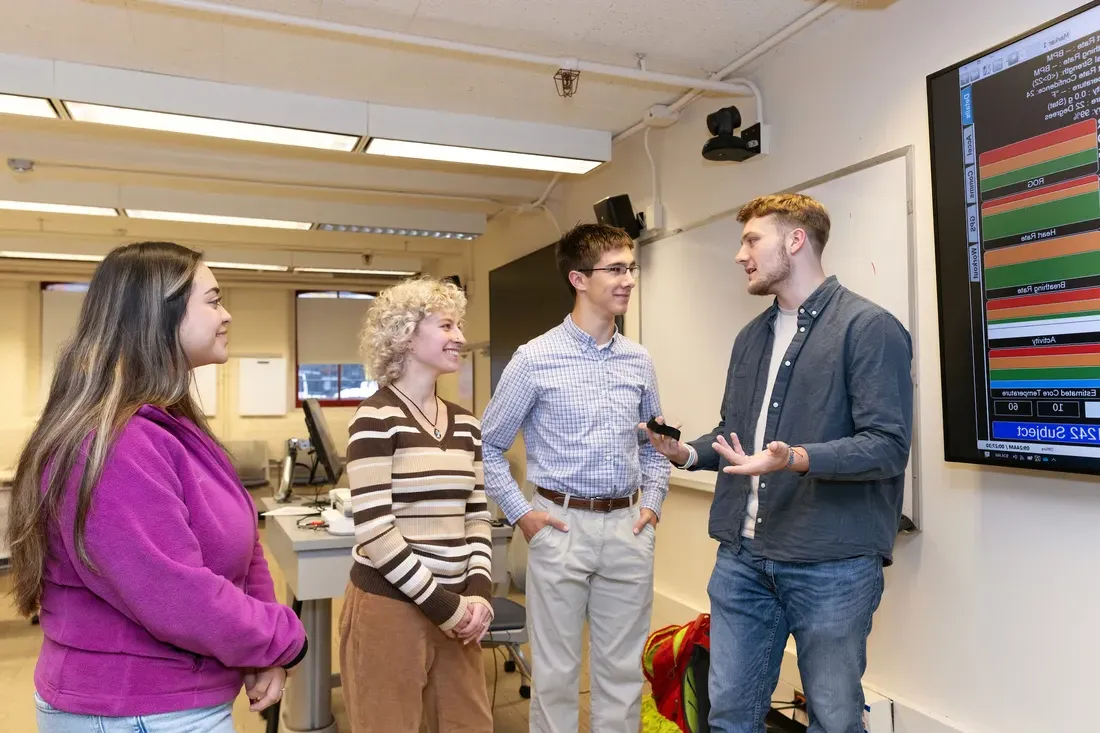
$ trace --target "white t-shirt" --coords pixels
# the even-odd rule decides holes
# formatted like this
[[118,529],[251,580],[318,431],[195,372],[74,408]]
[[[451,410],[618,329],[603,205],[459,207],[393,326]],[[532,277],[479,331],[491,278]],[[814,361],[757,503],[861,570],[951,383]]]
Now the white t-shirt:
[[[766,425],[771,401],[770,396],[785,355],[797,330],[798,310],[788,311],[781,308],[773,324],[774,337],[765,395],[757,422],[754,441],[750,454],[754,454],[763,450]],[[742,537],[754,538],[759,504],[759,477],[754,476],[751,480],[751,490],[747,504],[747,512],[742,531]]]

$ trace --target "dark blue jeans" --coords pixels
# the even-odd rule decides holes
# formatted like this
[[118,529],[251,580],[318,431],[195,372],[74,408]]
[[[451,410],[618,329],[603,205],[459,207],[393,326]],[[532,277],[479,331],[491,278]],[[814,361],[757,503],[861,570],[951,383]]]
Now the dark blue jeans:
[[817,563],[789,563],[772,561],[753,554],[753,541],[744,538],[739,552],[722,543],[708,589],[711,602],[711,636],[709,690],[711,708],[709,722],[712,733],[765,733],[765,720],[779,676],[785,645],[790,633],[795,637],[800,674],[809,709],[809,733],[863,733],[864,698],[861,683],[866,664],[866,642],[883,589],[883,571],[881,557],[865,557]]

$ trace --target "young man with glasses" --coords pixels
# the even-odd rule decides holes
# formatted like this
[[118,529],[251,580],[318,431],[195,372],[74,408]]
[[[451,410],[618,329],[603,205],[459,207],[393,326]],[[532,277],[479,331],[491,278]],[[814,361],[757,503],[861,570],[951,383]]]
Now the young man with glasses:
[[[518,526],[530,544],[526,586],[529,626],[534,661],[530,729],[534,733],[575,733],[578,729],[578,691],[584,622],[589,621],[592,731],[634,733],[639,729],[642,685],[641,654],[649,629],[652,602],[655,526],[667,490],[670,466],[637,425],[661,413],[654,368],[647,350],[618,333],[615,318],[626,313],[637,273],[631,238],[619,228],[585,223],[566,233],[557,244],[557,263],[575,298],[574,309],[559,326],[519,348],[503,374],[482,421],[483,453],[486,490],[512,524]],[[527,453],[527,479],[537,487],[532,503],[524,497],[503,456],[522,429]]]

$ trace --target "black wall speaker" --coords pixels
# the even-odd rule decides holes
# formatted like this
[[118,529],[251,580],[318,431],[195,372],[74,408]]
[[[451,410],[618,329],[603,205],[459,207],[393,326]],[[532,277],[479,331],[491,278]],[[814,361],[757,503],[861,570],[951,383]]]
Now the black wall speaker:
[[622,194],[603,199],[593,206],[596,217],[599,223],[621,228],[627,232],[631,239],[635,239],[640,235],[642,228],[634,211],[628,195]]

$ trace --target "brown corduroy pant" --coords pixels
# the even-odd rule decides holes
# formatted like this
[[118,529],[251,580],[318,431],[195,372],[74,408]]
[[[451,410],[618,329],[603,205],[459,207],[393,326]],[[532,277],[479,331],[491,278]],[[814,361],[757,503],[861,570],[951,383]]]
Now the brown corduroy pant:
[[481,646],[448,637],[413,604],[367,593],[349,583],[340,622],[340,654],[343,695],[353,733],[476,733],[493,733],[493,722],[485,682]]

